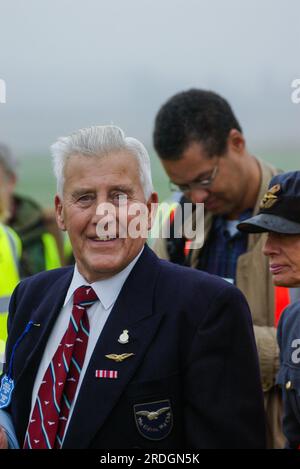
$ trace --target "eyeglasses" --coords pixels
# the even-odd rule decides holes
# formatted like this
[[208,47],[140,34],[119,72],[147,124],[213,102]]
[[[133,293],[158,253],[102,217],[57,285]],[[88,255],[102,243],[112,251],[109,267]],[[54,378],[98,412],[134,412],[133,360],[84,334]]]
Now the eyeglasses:
[[209,188],[212,184],[217,174],[218,170],[218,165],[215,165],[211,172],[211,174],[207,177],[196,180],[188,184],[180,184],[176,185],[171,181],[169,181],[169,187],[172,192],[177,192],[179,191],[184,193],[199,189],[205,189]]

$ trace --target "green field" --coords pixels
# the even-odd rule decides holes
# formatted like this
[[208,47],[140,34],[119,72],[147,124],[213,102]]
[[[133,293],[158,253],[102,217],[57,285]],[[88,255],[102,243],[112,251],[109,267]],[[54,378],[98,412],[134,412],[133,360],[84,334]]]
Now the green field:
[[[55,193],[55,182],[52,170],[50,157],[42,156],[28,156],[20,160],[19,175],[18,192],[32,197],[44,206],[53,206],[53,197]],[[259,154],[266,160],[285,170],[293,170],[300,169],[300,162],[299,153],[293,152],[286,154],[282,152]],[[155,155],[151,155],[151,159],[154,185],[159,194],[161,202],[169,196],[168,179],[162,169],[159,160]]]

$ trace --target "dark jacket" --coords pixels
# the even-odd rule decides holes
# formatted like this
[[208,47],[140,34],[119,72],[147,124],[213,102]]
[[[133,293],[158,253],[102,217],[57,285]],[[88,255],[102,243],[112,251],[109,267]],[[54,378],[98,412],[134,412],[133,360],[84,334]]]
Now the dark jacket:
[[283,429],[287,442],[287,448],[297,448],[300,444],[300,301],[297,301],[286,309],[282,315],[278,327],[278,344],[280,348],[280,370],[277,377],[277,382],[282,388],[284,408],[283,425]]
[[[161,260],[146,246],[124,285],[106,323],[93,353],[83,381],[64,443],[64,448],[195,448],[263,448],[265,444],[264,412],[257,357],[250,313],[246,302],[240,291],[219,278]],[[10,409],[18,437],[22,446],[29,417],[34,380],[50,333],[63,304],[73,273],[73,266],[39,274],[22,282],[14,292],[10,306],[7,357],[9,363],[13,347],[30,319],[41,326],[33,327],[17,348],[13,369],[15,388]],[[120,363],[114,363],[113,369],[118,371],[118,379],[95,379],[95,370],[106,369],[113,363],[104,357],[111,353],[134,353],[133,357]],[[128,344],[119,344],[117,338],[124,329],[129,330],[130,340]],[[168,409],[152,421],[143,414]]]

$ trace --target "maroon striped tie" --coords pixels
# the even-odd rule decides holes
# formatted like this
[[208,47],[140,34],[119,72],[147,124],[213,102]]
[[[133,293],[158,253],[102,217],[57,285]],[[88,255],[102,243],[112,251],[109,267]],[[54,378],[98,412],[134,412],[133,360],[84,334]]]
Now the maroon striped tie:
[[53,357],[43,378],[27,430],[24,443],[24,448],[29,449],[42,449],[61,448],[68,419],[70,410],[76,391],[87,348],[89,333],[89,322],[87,313],[87,309],[98,300],[97,296],[92,288],[88,286],[81,286],[74,292],[73,301],[73,307],[69,324],[64,336]]

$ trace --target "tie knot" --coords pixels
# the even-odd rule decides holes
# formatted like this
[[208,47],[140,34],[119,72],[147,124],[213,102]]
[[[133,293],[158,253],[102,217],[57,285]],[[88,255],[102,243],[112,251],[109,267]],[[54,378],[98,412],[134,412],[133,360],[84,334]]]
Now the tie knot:
[[89,307],[90,306],[98,300],[98,298],[95,292],[92,287],[88,286],[81,286],[75,290],[73,297],[73,304],[85,307]]

